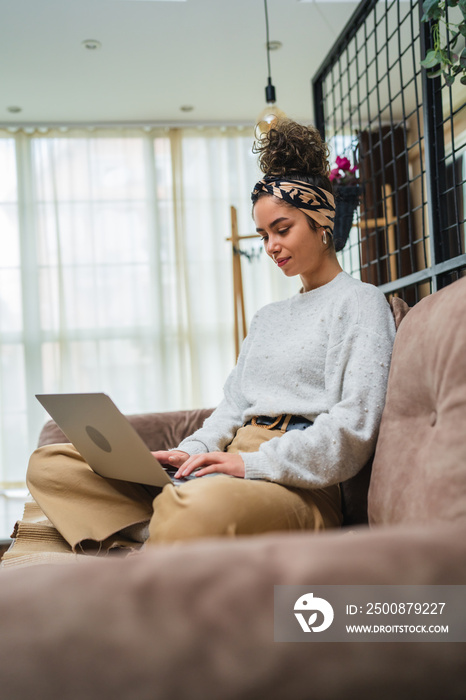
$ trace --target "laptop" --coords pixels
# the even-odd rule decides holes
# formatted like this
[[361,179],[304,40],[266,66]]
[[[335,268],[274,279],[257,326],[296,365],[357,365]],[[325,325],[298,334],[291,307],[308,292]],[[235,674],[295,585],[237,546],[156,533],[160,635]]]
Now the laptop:
[[154,486],[162,487],[170,483],[180,485],[195,477],[194,473],[179,479],[174,478],[177,468],[160,464],[127,419],[119,410],[110,398],[105,393],[84,393],[80,394],[43,394],[35,396],[93,470],[100,476]]

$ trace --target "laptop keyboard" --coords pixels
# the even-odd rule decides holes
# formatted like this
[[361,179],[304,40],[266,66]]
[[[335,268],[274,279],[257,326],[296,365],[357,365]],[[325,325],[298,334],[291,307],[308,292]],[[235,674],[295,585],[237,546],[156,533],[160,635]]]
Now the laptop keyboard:
[[163,465],[164,469],[175,486],[179,486],[187,482],[192,479],[218,476],[220,473],[210,473],[206,474],[201,477],[196,477],[195,472],[188,475],[188,476],[180,478],[175,478],[174,474],[175,475],[178,470],[178,467],[173,467],[169,465]]
[[194,474],[187,475],[187,477],[175,478],[175,474],[177,473],[178,469],[177,467],[173,467],[168,465],[163,465],[166,472],[174,485],[177,486],[181,485],[194,478],[196,478]]

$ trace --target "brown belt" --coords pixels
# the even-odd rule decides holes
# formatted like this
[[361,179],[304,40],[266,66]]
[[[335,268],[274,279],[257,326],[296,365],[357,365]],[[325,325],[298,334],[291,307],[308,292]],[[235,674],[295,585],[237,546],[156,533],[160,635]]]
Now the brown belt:
[[269,430],[275,429],[284,432],[295,429],[303,430],[314,424],[310,421],[302,416],[294,416],[290,414],[275,416],[277,417],[259,416],[253,417],[245,423],[245,426],[251,425]]

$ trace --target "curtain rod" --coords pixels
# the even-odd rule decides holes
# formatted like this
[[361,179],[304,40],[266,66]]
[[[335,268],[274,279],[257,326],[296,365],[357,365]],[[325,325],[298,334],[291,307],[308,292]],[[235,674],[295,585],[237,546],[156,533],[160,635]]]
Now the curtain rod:
[[148,131],[159,129],[187,129],[220,128],[254,129],[254,124],[251,122],[208,122],[203,122],[120,122],[51,122],[47,123],[39,122],[26,122],[22,123],[0,122],[0,129],[13,132],[23,130],[43,131],[54,130],[61,130],[65,132],[69,130],[80,129],[92,131],[100,129],[142,129]]

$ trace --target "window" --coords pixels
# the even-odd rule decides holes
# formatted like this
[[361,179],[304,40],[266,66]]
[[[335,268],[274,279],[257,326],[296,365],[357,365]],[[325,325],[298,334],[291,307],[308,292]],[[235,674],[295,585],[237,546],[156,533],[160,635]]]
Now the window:
[[[250,192],[259,175],[252,149],[253,134],[248,129],[204,129],[81,131],[37,133],[0,133],[0,249],[0,401],[1,489],[8,491],[8,510],[24,484],[27,461],[47,416],[35,398],[35,393],[106,391],[125,414],[217,405],[226,376],[234,364],[233,301],[231,246],[225,239],[230,236],[230,205],[237,207],[240,234],[252,234]],[[297,282],[288,280],[262,255],[254,255],[252,263],[242,263],[248,319],[261,305],[297,291]],[[12,525],[11,520],[4,527],[5,535]]]

